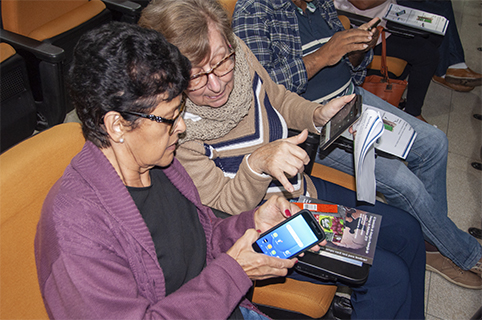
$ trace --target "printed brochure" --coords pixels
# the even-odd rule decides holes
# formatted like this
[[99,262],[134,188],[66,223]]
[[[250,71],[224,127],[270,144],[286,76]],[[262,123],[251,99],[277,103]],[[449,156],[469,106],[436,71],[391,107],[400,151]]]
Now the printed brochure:
[[295,204],[302,209],[307,209],[311,211],[322,227],[325,232],[328,243],[318,254],[329,256],[358,265],[361,263],[372,265],[382,217],[379,215],[354,208],[348,207],[309,197],[301,196]]
[[396,4],[391,4],[383,18],[387,20],[418,29],[434,33],[440,35],[445,35],[449,22],[446,18],[440,15],[435,14],[403,6]]

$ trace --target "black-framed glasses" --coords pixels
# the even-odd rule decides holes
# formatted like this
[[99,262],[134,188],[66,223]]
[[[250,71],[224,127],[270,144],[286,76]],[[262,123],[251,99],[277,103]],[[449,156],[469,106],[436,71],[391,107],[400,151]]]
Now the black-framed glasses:
[[202,88],[207,84],[208,80],[208,76],[212,73],[218,77],[222,77],[234,70],[235,64],[235,50],[221,60],[214,66],[210,70],[205,72],[201,72],[191,76],[187,91],[194,91],[198,90]]
[[122,113],[124,113],[133,115],[148,119],[159,123],[165,123],[169,125],[171,125],[171,127],[169,131],[169,135],[172,135],[176,126],[177,123],[182,116],[184,112],[186,103],[186,99],[183,95],[181,102],[178,108],[179,112],[173,119],[169,119],[158,116],[136,112],[130,112],[126,111]]

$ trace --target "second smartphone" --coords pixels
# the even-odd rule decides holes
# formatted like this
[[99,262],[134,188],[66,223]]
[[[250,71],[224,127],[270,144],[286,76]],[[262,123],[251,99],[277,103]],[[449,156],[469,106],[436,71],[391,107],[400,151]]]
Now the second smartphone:
[[253,245],[253,249],[257,252],[263,253],[270,256],[286,259],[294,257],[324,240],[325,236],[324,232],[310,211],[306,210],[302,210],[289,218],[267,231],[263,233]]

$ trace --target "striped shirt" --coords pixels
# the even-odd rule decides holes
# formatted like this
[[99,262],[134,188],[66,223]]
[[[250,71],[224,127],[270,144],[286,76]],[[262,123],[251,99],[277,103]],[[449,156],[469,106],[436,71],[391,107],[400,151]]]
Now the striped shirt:
[[[299,22],[296,13],[296,8],[290,0],[238,0],[233,17],[233,30],[248,46],[268,72],[274,81],[285,86],[289,90],[301,94],[307,91],[308,83],[307,72],[302,59],[303,53]],[[310,3],[316,7],[317,11],[327,24],[331,32],[322,38],[329,38],[336,32],[345,30],[338,17],[332,0],[314,0]],[[362,83],[366,75],[366,68],[373,58],[373,52],[371,49],[365,56],[364,60],[355,68],[346,57],[341,61],[348,65],[353,85],[358,85]],[[345,90],[342,86],[330,93],[337,96],[343,94]],[[344,81],[345,86],[349,81]]]

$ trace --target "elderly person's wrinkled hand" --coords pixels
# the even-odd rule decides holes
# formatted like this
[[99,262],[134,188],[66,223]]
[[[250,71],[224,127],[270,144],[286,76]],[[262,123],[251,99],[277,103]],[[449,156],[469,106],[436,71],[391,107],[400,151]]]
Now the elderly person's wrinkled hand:
[[[255,224],[258,232],[254,229],[250,229],[226,252],[238,262],[249,277],[253,280],[259,280],[286,275],[289,268],[292,268],[297,261],[297,258],[289,259],[283,259],[274,257],[270,257],[264,254],[255,252],[251,246],[258,238],[260,233],[268,230],[301,209],[281,196],[273,196],[256,211],[254,216]],[[316,251],[320,249],[318,244],[311,249]],[[325,239],[320,245],[327,245]]]
[[333,99],[328,103],[317,108],[314,112],[313,117],[313,121],[316,127],[320,127],[325,125],[343,106],[356,97],[355,93],[350,95],[344,96],[337,98]]
[[273,195],[261,206],[258,209],[255,213],[254,217],[256,229],[260,231],[260,232],[264,232],[268,230],[285,219],[298,212],[300,208],[283,197],[275,195]]
[[302,143],[306,140],[308,133],[306,129],[298,135],[284,139],[277,140],[261,147],[255,151],[249,156],[248,163],[252,170],[260,174],[268,174],[279,181],[288,192],[293,192],[294,188],[287,178],[292,177],[304,170],[304,166],[309,163],[310,159],[307,153],[297,145]]
[[[268,230],[285,219],[290,217],[299,211],[301,211],[299,207],[285,198],[277,195],[273,195],[261,206],[257,210],[254,217],[255,221],[255,225],[258,231],[263,232]],[[316,245],[310,249],[316,251],[320,250],[320,246]],[[327,243],[325,239],[319,245],[323,246]]]
[[255,280],[260,280],[273,277],[286,276],[289,268],[292,268],[297,261],[297,259],[283,259],[275,257],[271,257],[264,254],[255,252],[251,245],[258,239],[258,232],[253,229],[248,229],[242,237],[238,239],[234,245],[227,252],[227,254],[234,258],[239,263],[250,279]]

